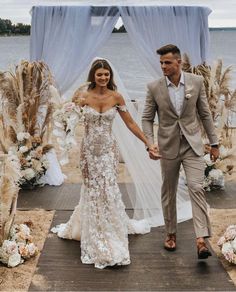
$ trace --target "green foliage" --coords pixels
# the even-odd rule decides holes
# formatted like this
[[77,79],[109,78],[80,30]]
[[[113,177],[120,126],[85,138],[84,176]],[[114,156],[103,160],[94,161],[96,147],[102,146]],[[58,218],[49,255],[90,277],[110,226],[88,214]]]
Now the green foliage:
[[123,24],[119,29],[115,28],[114,28],[112,32],[115,33],[126,33],[126,30]]
[[29,35],[30,33],[30,25],[27,25],[22,23],[12,24],[11,20],[5,19],[1,19],[0,17],[0,35],[16,35],[20,34],[21,35]]
[[205,177],[208,177],[209,173],[212,169],[215,169],[215,165],[214,164],[212,165],[207,165],[205,168]]

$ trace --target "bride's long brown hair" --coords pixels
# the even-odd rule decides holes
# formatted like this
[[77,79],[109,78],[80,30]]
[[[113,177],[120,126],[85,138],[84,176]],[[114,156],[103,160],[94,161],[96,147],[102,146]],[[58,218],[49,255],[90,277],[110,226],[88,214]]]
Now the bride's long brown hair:
[[95,78],[95,71],[101,68],[108,70],[110,73],[110,79],[107,85],[107,88],[111,90],[116,91],[117,87],[113,79],[113,72],[111,67],[107,61],[103,59],[97,59],[92,63],[91,68],[88,75],[87,81],[90,82],[91,82],[88,87],[88,90],[92,89],[96,87]]

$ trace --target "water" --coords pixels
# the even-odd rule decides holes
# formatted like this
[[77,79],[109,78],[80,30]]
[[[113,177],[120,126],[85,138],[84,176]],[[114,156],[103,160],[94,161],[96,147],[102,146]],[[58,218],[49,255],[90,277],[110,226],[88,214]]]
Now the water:
[[0,37],[0,71],[4,71],[9,69],[9,67],[12,67],[20,61],[20,60],[25,59],[29,59],[29,47],[30,37],[28,36],[19,36],[15,37]]
[[[153,78],[142,63],[131,43],[127,34],[113,34],[103,48],[98,52],[98,56],[107,58],[114,64],[122,79],[126,88],[127,88],[131,98],[143,100],[145,98],[146,84],[152,80]],[[224,68],[230,65],[236,65],[236,30],[232,31],[210,31],[211,42],[210,57],[211,62],[220,58],[222,59]],[[3,71],[16,64],[22,59],[29,59],[29,46],[30,36],[18,36],[16,37],[0,37],[0,70]],[[233,78],[230,86],[234,89],[236,88],[236,72],[234,68],[232,75]],[[85,74],[79,78],[82,83],[86,78]]]

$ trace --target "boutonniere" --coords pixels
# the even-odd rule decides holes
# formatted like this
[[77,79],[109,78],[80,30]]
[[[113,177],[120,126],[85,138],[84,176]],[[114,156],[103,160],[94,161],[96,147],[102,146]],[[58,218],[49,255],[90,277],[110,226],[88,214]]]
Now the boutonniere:
[[189,89],[185,90],[185,97],[188,101],[192,96],[191,92],[192,90],[192,88],[187,88]]
[[190,93],[186,93],[185,96],[185,97],[188,101],[192,96]]

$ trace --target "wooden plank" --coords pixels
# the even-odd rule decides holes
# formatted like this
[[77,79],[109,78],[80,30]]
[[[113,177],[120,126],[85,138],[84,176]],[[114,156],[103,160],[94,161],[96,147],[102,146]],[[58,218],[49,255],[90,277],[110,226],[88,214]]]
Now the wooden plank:
[[[49,210],[73,210],[79,201],[81,184],[64,184],[58,187],[50,186],[45,186],[41,188],[37,188],[33,190],[21,190],[18,199],[18,209],[24,209],[41,208]],[[218,190],[206,193],[206,197],[208,202],[212,208],[236,208],[236,200],[235,196],[236,184],[235,182],[227,182],[224,190]],[[126,188],[126,184],[122,183],[119,183],[119,187],[121,191],[123,200],[127,209],[130,209],[131,207],[130,201],[127,195]],[[127,186],[132,189],[132,183]]]
[[40,208],[48,210],[56,209],[57,210],[73,210],[76,205],[78,204],[79,200],[80,189],[81,185],[79,184],[64,184],[60,186],[49,186],[47,185],[43,187],[39,187],[32,190],[21,190],[19,194],[18,203],[18,209],[27,209]]
[[[128,266],[118,267],[111,267],[101,270],[95,268],[91,265],[82,264],[80,260],[80,242],[71,240],[64,240],[59,238],[55,235],[50,234],[46,241],[44,249],[40,257],[37,271],[34,276],[30,287],[30,291],[125,291],[194,291],[235,291],[235,287],[232,283],[228,275],[215,255],[205,261],[201,261],[197,260],[192,221],[192,220],[179,224],[178,237],[178,247],[176,252],[169,252],[163,249],[163,242],[164,232],[163,227],[153,228],[151,233],[144,235],[129,235],[129,245],[132,263]],[[52,226],[67,221],[71,214],[71,211],[57,211]],[[40,285],[40,282],[36,279],[43,279],[44,285]]]
[[[25,209],[42,208],[48,210],[73,210],[76,205],[78,204],[80,196],[80,192],[81,184],[64,184],[60,186],[49,186],[47,185],[43,187],[39,187],[32,190],[21,190],[19,194],[18,204],[17,205],[18,209]],[[126,185],[124,183],[120,183],[119,185],[123,198],[124,203],[128,209],[131,208],[130,200],[127,195],[126,189]],[[130,187],[132,188],[132,184]]]

